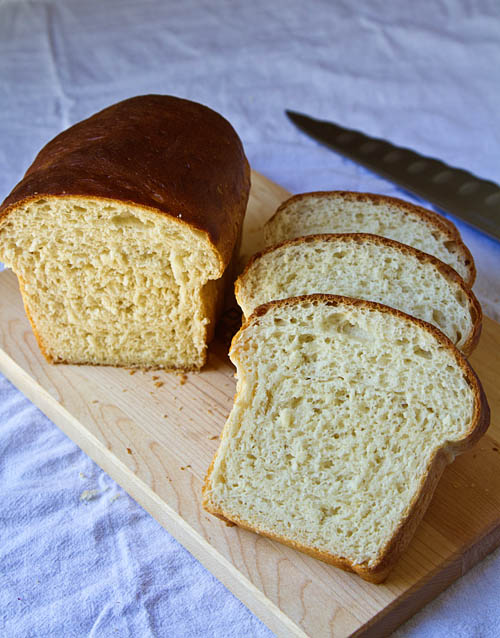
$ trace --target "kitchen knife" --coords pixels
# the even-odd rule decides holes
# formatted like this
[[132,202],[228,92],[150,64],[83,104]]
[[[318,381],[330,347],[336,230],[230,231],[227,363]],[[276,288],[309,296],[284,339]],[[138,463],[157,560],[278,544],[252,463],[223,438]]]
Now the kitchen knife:
[[421,155],[409,149],[396,146],[385,140],[368,136],[359,131],[342,127],[334,123],[312,118],[297,112],[287,110],[286,114],[298,128],[321,143],[435,205],[439,208],[458,217],[496,239],[500,239],[500,186],[493,182],[479,178],[465,170],[452,167],[437,159]]

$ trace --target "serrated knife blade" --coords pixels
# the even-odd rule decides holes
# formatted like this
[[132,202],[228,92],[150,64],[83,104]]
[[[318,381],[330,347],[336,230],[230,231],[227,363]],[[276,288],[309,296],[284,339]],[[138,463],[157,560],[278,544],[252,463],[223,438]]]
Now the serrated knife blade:
[[424,156],[410,149],[396,146],[386,140],[369,136],[359,131],[346,128],[332,122],[315,119],[297,112],[286,110],[287,116],[299,129],[324,145],[364,166],[379,175],[397,184],[404,189],[430,202],[440,209],[460,218],[469,224],[500,241],[500,186],[492,181],[482,179],[465,170],[453,167],[435,158]]

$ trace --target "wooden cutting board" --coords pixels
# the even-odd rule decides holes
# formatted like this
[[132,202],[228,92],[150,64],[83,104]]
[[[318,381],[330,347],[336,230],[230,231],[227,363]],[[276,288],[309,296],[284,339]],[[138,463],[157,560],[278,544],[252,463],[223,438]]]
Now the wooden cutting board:
[[[131,373],[125,369],[47,364],[40,354],[24,312],[15,277],[10,271],[0,273],[0,370],[30,399],[279,636],[375,636],[387,634],[500,544],[500,325],[485,317],[482,340],[471,361],[484,385],[492,411],[492,423],[488,433],[473,450],[457,459],[445,472],[430,507],[411,544],[386,584],[376,586],[272,541],[225,524],[202,510],[200,503],[201,488],[205,473],[218,444],[218,437],[231,408],[235,387],[234,370],[226,355],[228,337],[239,321],[237,312],[229,310],[224,314],[204,372],[182,376],[163,372]],[[243,249],[247,252],[259,242],[259,228],[288,193],[254,172]]]

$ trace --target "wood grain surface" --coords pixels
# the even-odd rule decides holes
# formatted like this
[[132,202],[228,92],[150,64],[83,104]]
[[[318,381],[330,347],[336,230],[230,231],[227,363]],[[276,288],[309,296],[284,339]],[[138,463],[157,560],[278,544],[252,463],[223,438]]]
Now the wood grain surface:
[[[235,388],[234,369],[226,356],[228,339],[239,323],[239,314],[229,307],[221,321],[204,371],[183,376],[164,372],[135,372],[107,367],[48,365],[40,353],[24,313],[16,279],[10,271],[0,273],[0,370],[30,399],[279,636],[384,636],[500,544],[500,359],[500,325],[485,317],[481,343],[470,359],[485,388],[492,412],[492,424],[488,433],[473,450],[458,458],[445,472],[430,507],[408,550],[384,585],[373,585],[275,542],[234,527],[230,527],[201,510],[201,486],[232,403]],[[246,255],[259,246],[259,228],[288,193],[255,172],[242,249]]]

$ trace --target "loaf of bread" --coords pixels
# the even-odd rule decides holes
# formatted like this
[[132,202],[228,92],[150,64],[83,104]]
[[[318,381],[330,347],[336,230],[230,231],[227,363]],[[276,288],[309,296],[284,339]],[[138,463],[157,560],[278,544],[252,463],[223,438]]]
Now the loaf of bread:
[[48,361],[189,370],[198,369],[205,363],[207,342],[212,334],[224,279],[237,246],[249,194],[250,174],[242,145],[234,129],[223,117],[203,105],[170,96],[152,95],[131,98],[108,108],[66,130],[48,143],[0,208],[0,259],[16,272],[29,318],[40,346]]
[[331,192],[314,192],[296,195],[284,202],[264,227],[265,245],[269,246],[304,235],[331,233],[369,233],[383,236],[414,247],[423,252],[431,254],[450,266],[459,273],[470,288],[473,284],[476,272],[473,259],[469,251],[461,239],[457,229],[451,222],[433,212],[399,199],[368,193],[333,191]]
[[308,236],[284,242],[268,249],[253,257],[235,283],[235,296],[245,316],[249,316],[257,306],[270,301],[314,293],[330,293],[380,302],[431,323],[442,330],[462,352],[469,355],[479,340],[482,314],[479,302],[454,269],[432,256],[404,244],[379,236],[367,234],[327,234]]
[[355,571],[368,581],[382,582],[410,540],[428,505],[443,469],[456,455],[471,447],[488,428],[489,410],[481,385],[466,359],[441,332],[430,325],[394,309],[372,302],[330,295],[312,295],[272,302],[257,308],[233,339],[230,356],[237,368],[238,383],[234,406],[222,433],[220,447],[212,463],[204,485],[204,507],[216,516],[270,537],[344,569]]

